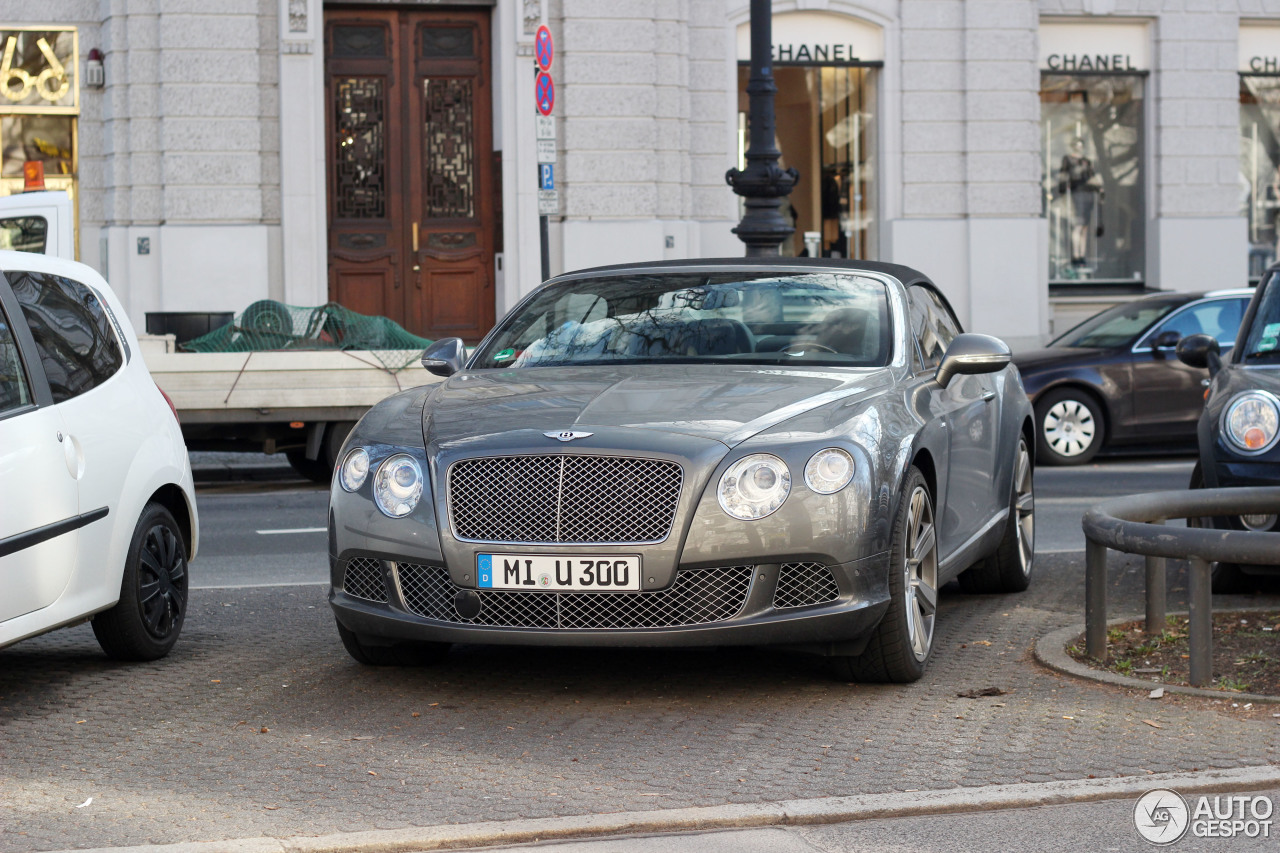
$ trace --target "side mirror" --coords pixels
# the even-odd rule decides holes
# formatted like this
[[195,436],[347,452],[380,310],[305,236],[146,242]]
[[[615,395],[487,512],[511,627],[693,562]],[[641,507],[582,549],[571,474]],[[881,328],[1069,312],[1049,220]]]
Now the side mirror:
[[1011,351],[1005,343],[997,338],[981,334],[966,333],[957,336],[948,347],[935,374],[935,379],[941,387],[946,388],[954,376],[960,374],[981,374],[998,372],[1010,363],[1012,358]]
[[436,376],[449,377],[463,368],[466,358],[466,352],[464,343],[460,338],[452,337],[440,339],[432,343],[422,354],[421,363],[426,370]]
[[1167,330],[1157,335],[1152,341],[1152,345],[1154,349],[1164,349],[1175,348],[1183,338],[1177,330]]
[[1176,350],[1177,358],[1190,367],[1202,369],[1208,368],[1212,373],[1216,373],[1221,364],[1220,355],[1220,345],[1214,337],[1206,334],[1194,334],[1183,338],[1178,344]]

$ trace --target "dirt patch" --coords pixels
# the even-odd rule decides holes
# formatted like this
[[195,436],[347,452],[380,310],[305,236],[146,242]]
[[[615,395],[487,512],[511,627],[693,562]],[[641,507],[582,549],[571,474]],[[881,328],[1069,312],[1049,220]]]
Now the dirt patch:
[[[1219,612],[1213,614],[1212,687],[1227,694],[1240,692],[1280,696],[1280,614]],[[1068,654],[1081,663],[1122,675],[1168,684],[1187,685],[1189,677],[1188,618],[1170,616],[1161,635],[1149,637],[1145,634],[1143,619],[1112,626],[1108,630],[1108,658],[1101,663],[1086,656],[1082,639],[1067,647]]]

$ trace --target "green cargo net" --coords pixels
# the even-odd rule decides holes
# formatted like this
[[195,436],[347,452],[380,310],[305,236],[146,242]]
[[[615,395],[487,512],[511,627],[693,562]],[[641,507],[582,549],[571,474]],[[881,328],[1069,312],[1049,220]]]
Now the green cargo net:
[[195,352],[237,352],[311,350],[369,351],[387,369],[396,372],[418,361],[422,352],[433,341],[411,334],[387,317],[362,315],[334,303],[313,307],[290,306],[273,300],[260,300],[250,305],[229,324],[180,345],[180,349]]

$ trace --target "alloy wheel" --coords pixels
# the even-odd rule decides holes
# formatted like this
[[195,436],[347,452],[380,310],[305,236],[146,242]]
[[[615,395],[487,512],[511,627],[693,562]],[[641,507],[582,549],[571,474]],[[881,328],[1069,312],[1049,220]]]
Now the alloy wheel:
[[927,490],[918,485],[911,494],[908,506],[906,556],[904,564],[907,632],[911,650],[916,659],[922,661],[927,658],[930,650],[937,606],[937,546],[933,511]]
[[1015,473],[1015,533],[1017,537],[1019,563],[1024,575],[1030,573],[1033,564],[1035,537],[1035,509],[1033,475],[1030,455],[1025,441],[1020,441]]
[[1046,412],[1042,425],[1043,436],[1047,445],[1060,455],[1067,458],[1079,456],[1091,447],[1095,438],[1097,427],[1093,414],[1087,405],[1077,400],[1065,399],[1056,403]]
[[181,622],[181,617],[186,605],[188,580],[186,562],[182,544],[174,531],[164,524],[155,524],[147,530],[139,551],[138,584],[138,602],[143,624],[149,634],[157,639],[166,639]]

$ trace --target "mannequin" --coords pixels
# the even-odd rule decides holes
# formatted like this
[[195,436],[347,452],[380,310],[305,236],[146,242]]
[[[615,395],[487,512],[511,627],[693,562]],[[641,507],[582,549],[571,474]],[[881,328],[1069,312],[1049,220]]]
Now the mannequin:
[[1073,266],[1085,266],[1088,252],[1088,231],[1097,199],[1102,194],[1101,177],[1095,172],[1092,162],[1084,156],[1085,148],[1083,139],[1077,137],[1072,141],[1060,167],[1058,189],[1060,196],[1070,194],[1072,221],[1070,234],[1071,262]]

